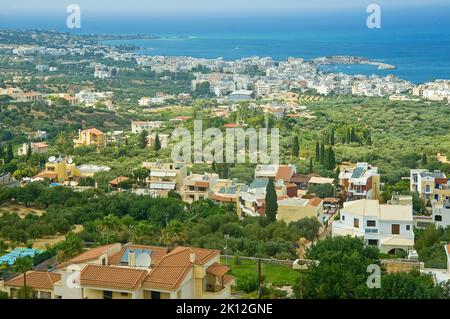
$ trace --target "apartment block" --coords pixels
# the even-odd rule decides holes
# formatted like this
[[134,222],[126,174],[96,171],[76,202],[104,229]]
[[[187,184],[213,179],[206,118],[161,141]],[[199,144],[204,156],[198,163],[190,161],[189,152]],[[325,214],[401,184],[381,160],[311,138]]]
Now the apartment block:
[[99,148],[105,146],[105,142],[104,133],[101,131],[95,128],[90,128],[92,129],[83,130],[79,130],[79,135],[78,139],[74,139],[73,141],[75,145],[75,147],[90,146],[94,146]]
[[143,168],[150,170],[150,175],[146,181],[149,190],[154,191],[158,196],[167,198],[169,191],[174,191],[181,192],[184,180],[187,175],[187,168],[184,164],[178,163],[145,162],[142,165]]
[[379,199],[380,191],[380,175],[377,168],[372,166],[367,163],[357,163],[356,168],[345,169],[340,173],[339,178],[340,185],[341,185],[347,194],[347,198],[349,201],[363,199]]
[[421,198],[428,203],[429,202],[432,204],[442,204],[450,199],[450,181],[444,173],[440,171],[431,171],[419,169],[415,169],[410,171],[410,190],[413,192],[418,192]]
[[183,201],[190,203],[200,200],[206,199],[210,197],[212,189],[218,182],[219,178],[219,174],[210,174],[207,173],[203,174],[192,174],[184,178],[183,183],[181,190],[181,194]]

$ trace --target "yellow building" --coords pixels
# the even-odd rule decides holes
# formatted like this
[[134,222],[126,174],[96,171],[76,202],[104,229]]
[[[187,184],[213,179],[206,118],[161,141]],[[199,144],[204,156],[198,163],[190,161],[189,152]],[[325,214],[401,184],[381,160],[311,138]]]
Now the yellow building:
[[418,192],[420,197],[427,203],[434,204],[442,204],[450,199],[450,179],[446,175],[446,174],[440,171],[432,171],[417,169],[413,169],[415,170],[411,170],[410,179],[410,190],[413,192]]
[[79,130],[79,135],[78,139],[74,139],[73,141],[75,145],[75,147],[88,146],[95,146],[99,148],[104,146],[105,144],[104,133],[99,130],[95,128],[90,128],[92,129],[83,130]]
[[75,181],[82,177],[93,177],[97,173],[105,171],[109,171],[111,168],[106,166],[92,165],[85,164],[80,166],[76,166],[76,165],[71,157],[64,158],[60,157],[57,158],[53,156],[48,159],[48,161],[46,164],[45,169],[32,179],[32,181],[38,180],[49,179],[53,182],[62,183],[68,181]]
[[60,157],[56,158],[57,157],[51,156],[45,166],[46,169],[33,178],[36,180],[41,180],[47,178],[54,182],[62,183],[65,181],[67,181],[79,176],[80,174],[76,166],[76,165],[70,157],[65,159]]
[[307,199],[294,198],[291,198],[278,201],[278,209],[277,220],[282,220],[287,223],[294,222],[300,220],[304,218],[309,218],[314,217],[319,219],[323,213],[323,200],[319,198]]

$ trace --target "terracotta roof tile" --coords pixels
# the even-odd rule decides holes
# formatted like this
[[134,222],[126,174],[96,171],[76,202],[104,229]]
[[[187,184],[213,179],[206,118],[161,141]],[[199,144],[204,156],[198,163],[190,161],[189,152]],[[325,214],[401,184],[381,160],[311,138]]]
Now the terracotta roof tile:
[[60,268],[62,268],[72,264],[84,263],[85,262],[91,261],[98,258],[102,255],[104,254],[110,249],[120,244],[116,243],[108,245],[93,248],[57,266]]
[[224,265],[220,264],[216,262],[216,263],[213,264],[206,269],[206,272],[218,277],[221,277],[225,275],[230,269],[230,268]]
[[292,175],[293,171],[291,167],[289,166],[279,166],[275,179],[278,180],[289,181]]
[[88,129],[87,132],[89,132],[91,134],[99,136],[103,135],[105,134],[101,131],[95,128],[90,128],[92,129]]
[[144,281],[143,286],[149,288],[155,288],[168,289],[172,290],[178,288],[181,283],[187,274],[192,268],[190,257],[191,253],[195,253],[196,257],[195,264],[202,265],[221,253],[220,251],[207,249],[185,247],[179,246],[163,257],[162,259],[149,274]]
[[129,178],[124,176],[120,176],[111,181],[110,182],[109,184],[114,185],[118,185],[123,182],[129,180]]
[[155,267],[145,279],[143,285],[145,288],[155,288],[168,289],[172,290],[178,288],[181,283],[187,274],[192,269],[192,265],[190,261],[190,256],[191,250],[186,249],[168,253]]
[[[29,271],[26,274],[27,286],[31,287],[35,289],[41,289],[52,290],[55,283],[61,280],[61,275],[59,274],[47,272]],[[5,282],[5,286],[20,287],[24,286],[23,274]]]
[[138,288],[148,273],[146,270],[142,270],[131,268],[109,266],[91,265],[87,265],[82,271],[80,277],[80,282],[82,286],[88,286],[108,288],[115,288],[131,290]]
[[313,198],[309,200],[309,204],[315,207],[318,207],[323,201],[322,199],[318,198]]
[[119,252],[109,257],[108,260],[109,265],[120,265],[122,257],[128,248],[133,249],[147,249],[152,251],[151,258],[152,265],[150,266],[153,266],[159,263],[163,257],[167,254],[168,250],[167,248],[158,247],[154,246],[138,245],[124,245]]

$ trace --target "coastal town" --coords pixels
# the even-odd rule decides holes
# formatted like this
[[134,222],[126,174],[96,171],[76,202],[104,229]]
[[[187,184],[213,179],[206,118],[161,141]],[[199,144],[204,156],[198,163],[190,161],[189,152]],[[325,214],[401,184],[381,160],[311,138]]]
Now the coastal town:
[[[258,298],[280,299],[307,298],[448,298],[450,273],[450,101],[450,79],[437,79],[432,82],[415,84],[392,75],[351,75],[325,71],[322,66],[366,64],[376,69],[394,71],[397,66],[362,57],[332,56],[307,60],[296,56],[280,62],[268,57],[251,57],[235,60],[143,55],[138,47],[116,44],[120,36],[71,35],[59,32],[0,30],[0,298],[37,299],[235,299]],[[220,134],[230,131],[244,138],[244,150],[238,149],[236,162],[174,161],[172,154],[183,130],[192,133],[198,120],[207,128],[216,128]],[[245,160],[253,155],[245,146],[245,141],[254,128],[280,131],[280,163],[249,163]],[[379,289],[365,288],[368,265],[376,265],[382,272],[383,287]],[[347,277],[363,278],[362,282],[345,283]],[[208,144],[212,139],[204,133],[199,144]],[[394,287],[414,287],[424,295]],[[355,286],[339,295],[337,287]]]

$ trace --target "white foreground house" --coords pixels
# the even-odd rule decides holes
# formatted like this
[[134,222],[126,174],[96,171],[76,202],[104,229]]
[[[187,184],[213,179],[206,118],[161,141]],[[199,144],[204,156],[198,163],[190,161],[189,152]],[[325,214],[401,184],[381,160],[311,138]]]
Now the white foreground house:
[[333,221],[332,232],[332,236],[349,236],[362,238],[367,245],[373,245],[378,247],[382,253],[391,253],[400,249],[406,252],[414,247],[413,219],[413,211],[411,205],[394,205],[380,204],[378,200],[368,200],[364,199],[351,202],[344,203],[344,207],[340,213],[340,221]]

